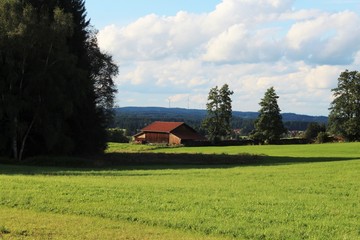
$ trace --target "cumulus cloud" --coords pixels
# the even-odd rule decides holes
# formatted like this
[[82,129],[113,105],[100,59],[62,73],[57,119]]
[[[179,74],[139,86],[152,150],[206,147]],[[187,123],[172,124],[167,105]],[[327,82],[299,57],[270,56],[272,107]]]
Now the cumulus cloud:
[[204,57],[204,61],[225,62],[251,62],[274,61],[278,60],[283,56],[283,52],[281,44],[278,40],[271,38],[271,34],[277,31],[277,29],[261,29],[257,31],[252,31],[242,24],[238,24],[230,27],[222,33],[209,41]]
[[[207,93],[211,87],[228,83],[234,91],[234,109],[256,111],[260,99],[268,87],[274,86],[280,96],[285,111],[291,112],[327,114],[327,106],[331,98],[331,89],[336,85],[338,76],[344,69],[358,66],[360,59],[360,17],[356,12],[346,11],[332,13],[317,9],[294,9],[294,0],[223,0],[210,13],[197,14],[181,11],[173,16],[160,16],[152,14],[143,17],[125,26],[109,25],[100,31],[98,37],[100,47],[113,55],[120,66],[120,73],[117,81],[120,97],[122,91],[130,91],[136,94],[152,94],[152,103],[156,102],[157,95],[159,95],[158,105],[166,106],[164,95],[171,97],[174,102],[182,103],[185,108],[190,98],[194,106],[205,106]],[[139,100],[138,105],[148,105],[149,101]],[[129,99],[141,99],[137,98],[129,96]]]
[[338,77],[340,72],[344,70],[340,67],[336,67],[327,65],[322,65],[324,66],[319,66],[312,68],[308,67],[308,68],[304,70],[306,74],[305,81],[306,84],[308,89],[330,89],[336,87],[336,81]]
[[295,23],[290,29],[286,37],[288,44],[288,49],[292,57],[299,59],[305,59],[313,63],[328,64],[350,64],[354,59],[355,53],[360,49],[360,44],[358,40],[360,36],[360,16],[352,12],[347,11],[333,14],[328,14],[309,20]]

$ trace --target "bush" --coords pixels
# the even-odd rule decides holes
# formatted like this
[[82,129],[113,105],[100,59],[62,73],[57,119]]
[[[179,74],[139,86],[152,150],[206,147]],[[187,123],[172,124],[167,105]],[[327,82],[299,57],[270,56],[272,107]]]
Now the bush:
[[124,143],[128,143],[129,142],[129,138],[126,135],[126,131],[125,129],[115,128],[111,128],[107,129],[107,141],[110,142]]
[[320,125],[319,123],[313,122],[311,124],[310,122],[304,134],[304,138],[305,138],[310,142],[317,141],[317,136],[318,138],[319,133],[327,131],[326,130],[326,126],[324,124]]
[[319,132],[316,138],[316,142],[319,143],[325,143],[329,141],[329,137],[327,133],[325,132]]

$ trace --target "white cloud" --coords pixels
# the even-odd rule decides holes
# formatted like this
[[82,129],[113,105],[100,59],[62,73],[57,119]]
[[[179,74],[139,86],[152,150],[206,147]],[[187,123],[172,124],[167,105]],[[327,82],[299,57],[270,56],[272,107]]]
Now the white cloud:
[[189,94],[175,94],[177,95],[173,95],[168,98],[172,101],[170,102],[178,102],[187,101],[189,98]]
[[298,22],[293,25],[289,31],[286,38],[291,56],[297,59],[305,59],[310,62],[324,64],[350,64],[354,59],[355,54],[360,48],[360,43],[358,40],[360,37],[360,16],[352,12],[347,11],[343,12],[323,15],[317,18],[305,21]]
[[305,79],[306,84],[309,89],[328,89],[326,90],[336,87],[337,81],[339,74],[343,69],[339,67],[335,66],[324,65],[322,66],[318,66],[314,68],[308,68],[306,72],[307,72]]
[[298,21],[307,20],[311,19],[316,18],[326,13],[320,10],[314,9],[300,9],[302,10],[291,11],[285,12],[280,15],[279,20],[289,20]]
[[233,97],[233,105],[235,110],[257,110],[259,101],[268,87],[274,86],[280,96],[280,101],[286,112],[313,113],[327,114],[327,109],[331,99],[331,90],[336,84],[338,75],[345,69],[358,67],[360,59],[360,15],[350,11],[331,13],[316,9],[293,9],[293,0],[223,0],[211,13],[195,14],[182,11],[173,16],[160,16],[153,14],[145,16],[126,26],[109,25],[100,31],[98,36],[100,48],[114,55],[115,60],[119,63],[120,71],[117,81],[120,96],[123,91],[133,92],[135,97],[128,96],[129,99],[140,99],[137,105],[156,104],[166,106],[166,98],[171,96],[174,101],[186,108],[187,98],[191,100],[193,108],[204,107],[209,89],[217,85],[228,83],[235,93]]
[[282,57],[282,46],[278,40],[271,38],[271,33],[278,31],[275,29],[261,29],[257,31],[253,31],[249,29],[243,24],[238,24],[230,27],[222,33],[209,41],[206,52],[204,56],[204,60],[218,62],[252,62],[275,61]]

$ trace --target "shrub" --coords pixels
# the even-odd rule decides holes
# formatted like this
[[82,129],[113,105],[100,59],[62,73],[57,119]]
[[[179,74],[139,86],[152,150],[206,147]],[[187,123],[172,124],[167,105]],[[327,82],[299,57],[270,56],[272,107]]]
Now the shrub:
[[111,128],[107,129],[107,141],[110,142],[124,143],[128,143],[129,142],[129,138],[126,135],[126,131],[125,129],[115,128]]
[[324,124],[320,125],[319,123],[313,122],[311,124],[310,122],[304,134],[304,138],[305,138],[310,142],[317,141],[317,136],[318,138],[319,133],[327,131],[326,130],[326,126]]
[[329,141],[329,137],[327,133],[325,132],[319,132],[316,138],[316,142],[319,143],[325,143]]

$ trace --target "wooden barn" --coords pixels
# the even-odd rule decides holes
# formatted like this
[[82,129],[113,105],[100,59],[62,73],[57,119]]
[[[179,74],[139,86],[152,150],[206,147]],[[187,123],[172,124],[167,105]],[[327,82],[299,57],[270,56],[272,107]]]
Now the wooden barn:
[[156,121],[142,129],[141,132],[135,135],[134,136],[135,141],[145,143],[164,143],[173,145],[184,144],[194,141],[206,140],[192,128],[183,122],[166,122]]

